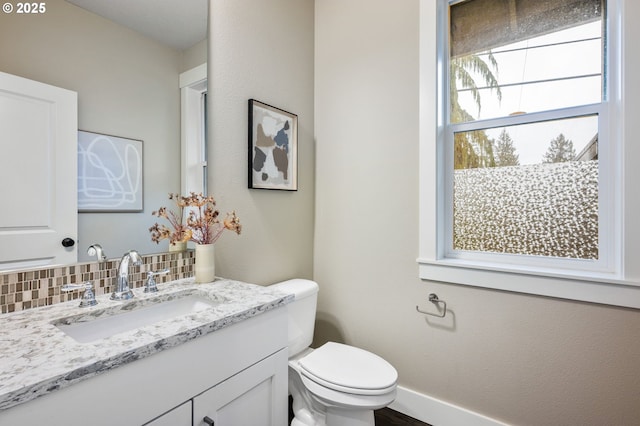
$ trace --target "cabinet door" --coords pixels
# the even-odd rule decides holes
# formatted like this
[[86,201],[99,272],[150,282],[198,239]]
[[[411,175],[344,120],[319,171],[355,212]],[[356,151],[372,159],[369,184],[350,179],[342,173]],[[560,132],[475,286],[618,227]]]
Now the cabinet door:
[[190,400],[159,417],[145,424],[144,426],[192,426],[192,401]]
[[200,395],[194,399],[194,425],[199,426],[213,425],[218,426],[236,426],[240,425],[263,426],[283,426],[287,424],[288,380],[288,352],[285,348],[224,381]]
[[68,245],[77,240],[77,93],[68,90],[0,72],[0,196],[3,206],[0,216],[0,269],[10,269],[72,263],[77,262],[77,248],[75,244]]

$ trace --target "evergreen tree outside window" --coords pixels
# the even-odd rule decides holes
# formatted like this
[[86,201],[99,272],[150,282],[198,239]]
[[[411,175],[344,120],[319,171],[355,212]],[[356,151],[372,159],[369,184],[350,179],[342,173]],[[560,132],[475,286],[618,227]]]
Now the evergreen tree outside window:
[[505,129],[503,129],[496,143],[496,150],[495,148],[496,156],[496,166],[499,167],[512,166],[516,166],[520,165],[519,160],[519,156],[516,152],[516,149],[513,143],[512,139]]
[[[450,232],[452,252],[473,252],[590,260],[599,258],[599,187],[598,158],[578,161],[573,140],[583,149],[598,134],[599,108],[604,99],[603,5],[601,0],[566,0],[562,1],[516,0],[509,16],[499,12],[502,2],[486,0],[468,0],[449,4],[449,80],[448,152],[454,151],[449,165],[453,170]],[[542,24],[536,20],[541,16],[548,16]],[[541,120],[540,113],[549,115]],[[563,13],[562,19],[553,18]]]
[[577,160],[575,150],[572,141],[565,138],[565,136],[561,133],[558,137],[553,139],[543,158],[543,163],[551,163],[568,162]]

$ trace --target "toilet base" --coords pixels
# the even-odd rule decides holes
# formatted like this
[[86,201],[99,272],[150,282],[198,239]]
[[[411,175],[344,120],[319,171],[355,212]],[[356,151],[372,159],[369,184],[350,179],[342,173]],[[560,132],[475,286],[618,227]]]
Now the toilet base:
[[294,390],[293,395],[293,408],[294,418],[289,426],[375,426],[374,410],[364,410],[344,409],[337,407],[322,407],[316,404],[315,401],[309,401],[304,394]]
[[327,426],[375,426],[374,414],[373,410],[346,410],[335,407],[328,407],[326,414],[326,422]]
[[348,410],[337,408],[328,408],[325,413],[315,410],[310,410],[305,407],[294,408],[294,418],[289,426],[375,426],[374,410]]
[[289,392],[292,398],[292,409],[294,417],[290,426],[327,426],[325,413],[323,407],[313,399],[305,389],[303,384],[296,370],[289,365],[288,382]]

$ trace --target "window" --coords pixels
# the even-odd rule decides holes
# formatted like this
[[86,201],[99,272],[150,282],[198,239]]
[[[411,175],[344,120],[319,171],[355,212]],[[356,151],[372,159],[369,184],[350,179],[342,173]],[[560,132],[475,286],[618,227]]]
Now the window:
[[600,129],[607,130],[606,95],[604,9],[601,0],[521,0],[509,2],[496,2],[492,0],[468,0],[450,4],[448,16],[448,92],[444,105],[448,108],[444,137],[446,193],[446,252],[448,256],[471,260],[478,259],[478,254],[493,254],[492,262],[505,262],[497,254],[520,255],[509,262],[548,268],[554,264],[568,264],[567,260],[581,260],[570,268],[606,272],[613,270],[607,248],[611,233],[600,233],[604,214],[600,214],[610,203],[608,192],[599,190],[600,182],[608,179],[600,173],[598,156],[606,142],[600,135]]
[[[421,2],[421,219],[420,274],[422,278],[600,302],[597,296],[575,295],[591,286],[584,283],[636,285],[626,278],[623,261],[622,143],[620,99],[620,18],[622,0],[513,0],[498,2],[491,0],[438,0],[437,11],[425,12],[426,2]],[[429,84],[423,69],[428,64],[437,64],[437,102],[435,109],[428,104]],[[429,45],[428,28],[435,22],[437,43]],[[434,129],[435,140],[427,134]]]
[[206,140],[207,134],[207,113],[206,108],[207,86],[207,64],[203,64],[185,72],[180,75],[181,105],[181,193],[186,194],[193,192],[207,194],[208,169],[207,162],[208,157]]

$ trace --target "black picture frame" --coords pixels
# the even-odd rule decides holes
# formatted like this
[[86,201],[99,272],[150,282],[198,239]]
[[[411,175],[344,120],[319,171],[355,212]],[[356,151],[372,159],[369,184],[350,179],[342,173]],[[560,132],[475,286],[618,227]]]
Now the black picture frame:
[[249,99],[248,104],[248,187],[255,189],[269,189],[293,191],[298,191],[298,119],[297,115],[254,99]]

